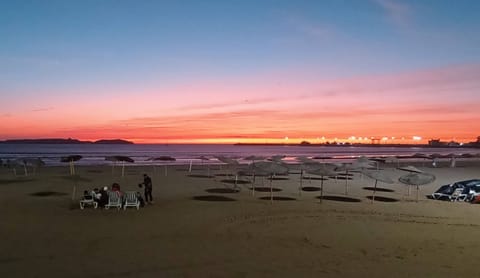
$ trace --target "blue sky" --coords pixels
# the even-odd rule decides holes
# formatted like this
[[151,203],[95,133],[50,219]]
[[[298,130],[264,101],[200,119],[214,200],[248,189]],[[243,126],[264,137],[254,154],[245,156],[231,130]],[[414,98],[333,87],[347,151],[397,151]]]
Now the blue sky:
[[289,75],[299,83],[315,80],[337,80],[408,73],[454,66],[477,65],[480,61],[480,37],[477,33],[480,26],[480,1],[404,1],[398,0],[262,1],[57,1],[0,1],[0,77],[1,107],[8,115],[17,113],[22,106],[17,104],[29,98],[29,107],[58,107],[63,100],[83,95],[113,97],[123,94],[156,90],[161,95],[182,95],[161,89],[220,80],[226,83],[238,84],[262,76],[275,84]]

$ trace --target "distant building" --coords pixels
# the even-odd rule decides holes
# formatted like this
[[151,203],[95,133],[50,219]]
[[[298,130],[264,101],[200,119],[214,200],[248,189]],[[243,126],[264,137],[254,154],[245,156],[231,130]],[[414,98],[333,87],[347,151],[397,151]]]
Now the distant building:
[[461,145],[460,143],[452,140],[453,141],[445,142],[439,140],[441,139],[432,139],[428,141],[428,145],[434,147],[447,147],[445,146],[452,147],[456,147]]

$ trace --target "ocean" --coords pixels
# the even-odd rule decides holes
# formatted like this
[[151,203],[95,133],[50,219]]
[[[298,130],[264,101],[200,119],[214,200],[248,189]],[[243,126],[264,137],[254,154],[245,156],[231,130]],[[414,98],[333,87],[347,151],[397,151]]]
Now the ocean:
[[[77,165],[109,165],[113,162],[104,159],[108,156],[119,155],[128,156],[135,160],[134,165],[138,165],[187,164],[191,162],[195,164],[216,164],[220,163],[214,156],[223,156],[237,159],[241,162],[251,162],[241,159],[252,155],[268,157],[276,155],[284,155],[286,161],[294,161],[297,156],[316,157],[329,157],[327,161],[352,160],[361,155],[369,157],[392,156],[410,156],[417,153],[428,154],[438,154],[445,155],[453,153],[459,155],[467,153],[474,154],[480,154],[480,149],[470,148],[457,148],[453,147],[443,148],[410,147],[352,146],[292,146],[270,145],[200,145],[196,144],[188,145],[145,144],[123,145],[97,144],[0,144],[0,160],[23,158],[41,158],[49,166],[66,165],[60,161],[60,157],[71,155],[81,155],[82,159],[76,162]],[[153,161],[148,159],[159,156],[173,156],[177,161]],[[209,158],[209,160],[201,160],[201,156]]]

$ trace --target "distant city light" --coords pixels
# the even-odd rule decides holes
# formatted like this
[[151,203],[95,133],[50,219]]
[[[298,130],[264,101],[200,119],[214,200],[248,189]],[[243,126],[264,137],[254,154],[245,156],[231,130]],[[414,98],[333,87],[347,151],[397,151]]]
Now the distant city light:
[[419,141],[422,140],[422,137],[418,136],[414,136],[411,138],[415,141]]

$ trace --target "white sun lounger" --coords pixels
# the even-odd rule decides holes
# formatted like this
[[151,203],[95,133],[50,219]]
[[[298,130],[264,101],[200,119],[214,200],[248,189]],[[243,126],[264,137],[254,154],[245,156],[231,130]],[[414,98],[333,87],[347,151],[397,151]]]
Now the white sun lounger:
[[120,194],[118,191],[109,191],[107,192],[108,196],[108,202],[105,206],[106,209],[108,209],[111,207],[115,207],[119,210],[122,206],[122,202]]
[[90,197],[92,197],[87,199],[85,198],[79,201],[80,209],[84,210],[85,206],[92,206],[96,209],[98,206],[98,202],[95,201],[93,194],[90,194]]
[[125,200],[124,209],[125,211],[127,207],[136,207],[137,209],[138,210],[140,206],[140,202],[137,196],[137,192],[133,191],[129,191],[125,193]]

